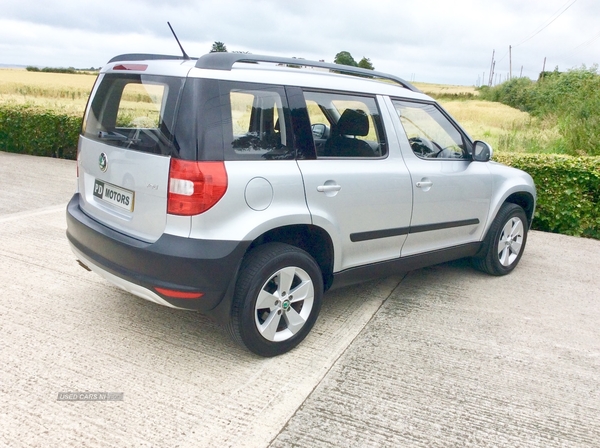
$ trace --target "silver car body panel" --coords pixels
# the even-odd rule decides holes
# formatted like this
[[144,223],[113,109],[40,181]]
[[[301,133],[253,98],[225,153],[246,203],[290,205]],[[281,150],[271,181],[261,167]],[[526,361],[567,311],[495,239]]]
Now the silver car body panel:
[[[418,254],[478,241],[482,239],[490,205],[491,185],[489,181],[489,170],[485,164],[461,160],[424,160],[414,156],[407,155],[406,161],[412,176],[414,199],[410,233],[402,249],[402,256]],[[431,230],[415,231],[433,225],[447,226],[445,228]],[[418,187],[426,184],[432,185],[427,187]]]
[[532,219],[535,212],[535,206],[537,202],[537,194],[535,184],[532,177],[527,172],[495,162],[491,161],[486,164],[490,172],[492,186],[491,205],[488,216],[488,224],[485,230],[486,233],[498,211],[507,198],[514,194],[529,194],[533,199],[533,208],[531,212]]
[[[389,98],[384,98],[388,113],[392,116],[393,126],[398,137],[402,154],[411,176],[411,186],[413,194],[413,206],[411,224],[411,232],[402,248],[401,256],[413,255],[479,241],[483,238],[489,214],[492,185],[487,164],[467,160],[437,159],[422,159],[413,152],[403,127]],[[427,230],[432,224],[439,228]]]
[[[326,230],[334,242],[335,251],[334,272],[357,266],[400,257],[400,249],[406,237],[406,230],[410,224],[412,196],[410,186],[410,177],[402,159],[397,155],[384,159],[359,160],[337,159],[303,160],[298,162],[304,178],[306,190],[306,199],[314,224]],[[392,236],[381,236],[396,230],[400,234]]]
[[[81,207],[84,212],[98,221],[114,229],[144,241],[151,242],[156,241],[166,230],[166,211],[170,157],[128,150],[94,141],[81,136],[78,165],[79,169],[78,189],[81,195]],[[133,207],[129,210],[101,199],[94,195],[97,180],[132,193]],[[100,164],[100,157],[105,157],[107,165],[106,170],[102,171]]]
[[251,241],[270,230],[290,225],[310,224],[310,217],[304,196],[303,182],[296,160],[263,161],[225,161],[228,179],[227,191],[221,200],[206,212],[192,217],[191,238],[211,240]]
[[[334,159],[302,160],[298,161],[304,180],[306,191],[306,198],[311,214],[313,224],[326,230],[334,242],[334,273],[348,268],[398,258],[411,220],[412,194],[410,175],[403,160],[392,120],[382,102],[384,97],[378,96],[382,121],[387,134],[388,155],[381,159]],[[319,187],[329,187],[329,191],[318,191],[327,189]],[[394,236],[383,236],[388,232]],[[358,242],[351,239],[363,239]]]

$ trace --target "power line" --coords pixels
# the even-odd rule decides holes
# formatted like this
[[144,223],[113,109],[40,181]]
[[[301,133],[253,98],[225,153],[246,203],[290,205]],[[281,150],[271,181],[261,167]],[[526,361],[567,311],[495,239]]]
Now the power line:
[[568,0],[561,8],[551,16],[550,21],[537,30],[529,37],[513,46],[513,48],[521,45],[530,40],[537,35],[555,21],[575,3],[578,1],[576,0]]
[[[569,0],[564,4],[555,12],[550,16],[549,21],[537,29],[531,36],[512,46],[514,48],[523,44],[531,39],[537,35],[555,21],[575,3],[578,1],[576,0]],[[508,50],[497,62],[501,62],[509,54]]]
[[576,46],[571,48],[567,51],[566,51],[560,54],[562,55],[566,55],[567,53],[571,53],[579,49],[590,45],[600,38],[600,30],[599,32],[595,34],[585,41]]
[[599,38],[600,38],[600,32],[599,32],[586,41],[575,47],[570,51],[572,51],[588,45],[592,43]]
[[502,61],[509,53],[509,51],[508,51],[501,57],[503,58],[501,58],[497,61],[498,63]]

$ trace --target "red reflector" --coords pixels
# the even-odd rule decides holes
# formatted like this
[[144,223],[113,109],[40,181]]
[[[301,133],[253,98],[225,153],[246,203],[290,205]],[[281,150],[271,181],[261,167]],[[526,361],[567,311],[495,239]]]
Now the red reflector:
[[113,70],[124,70],[141,71],[145,71],[148,66],[145,64],[120,64],[113,67]]
[[227,175],[224,162],[204,162],[188,161],[177,159],[171,159],[169,179],[169,187],[167,209],[167,213],[177,215],[190,216],[202,213],[214,206],[224,195],[227,189]]
[[164,288],[155,287],[155,290],[162,295],[174,298],[183,299],[196,299],[201,297],[205,294],[201,292],[188,292],[173,290],[168,289]]

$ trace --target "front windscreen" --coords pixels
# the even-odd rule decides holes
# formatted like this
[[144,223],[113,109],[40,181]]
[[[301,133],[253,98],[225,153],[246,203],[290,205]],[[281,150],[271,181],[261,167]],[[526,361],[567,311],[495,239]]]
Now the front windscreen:
[[173,143],[174,115],[180,93],[184,83],[184,78],[165,77],[146,75],[120,74],[107,74],[102,77],[86,112],[83,128],[83,136],[111,145],[151,153],[177,156],[177,150]]

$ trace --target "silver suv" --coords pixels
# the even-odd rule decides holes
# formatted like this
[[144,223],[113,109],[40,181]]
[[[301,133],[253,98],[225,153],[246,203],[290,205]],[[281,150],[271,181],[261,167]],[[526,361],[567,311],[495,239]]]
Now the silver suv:
[[514,269],[522,256],[535,208],[536,190],[529,174],[490,161],[493,152],[488,144],[473,140],[435,101],[398,77],[363,69],[303,60],[241,54],[215,53],[195,59],[139,54],[117,56],[101,71],[88,103],[78,150],[78,189],[67,208],[68,240],[81,264],[132,294],[169,307],[199,311],[214,317],[226,327],[233,338],[258,355],[273,356],[290,350],[306,337],[316,320],[325,290],[464,257],[472,257],[474,266],[493,275],[505,275]]

